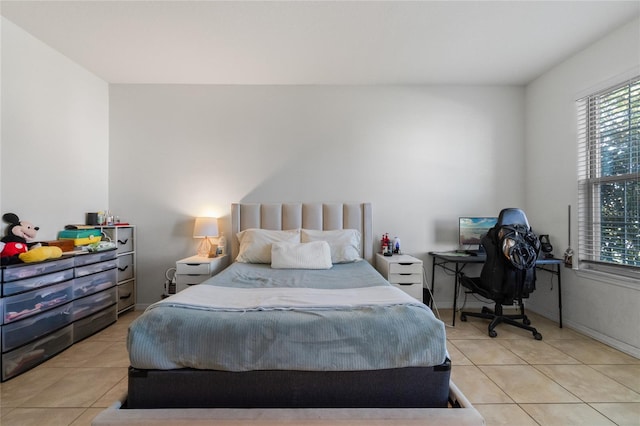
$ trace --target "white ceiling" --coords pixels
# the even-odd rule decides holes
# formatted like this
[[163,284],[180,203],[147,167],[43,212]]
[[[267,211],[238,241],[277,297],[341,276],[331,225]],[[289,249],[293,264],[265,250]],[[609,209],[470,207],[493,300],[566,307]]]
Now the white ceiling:
[[0,9],[3,16],[98,76],[110,83],[252,84],[526,84],[559,62],[640,15],[640,1],[284,1],[4,1]]

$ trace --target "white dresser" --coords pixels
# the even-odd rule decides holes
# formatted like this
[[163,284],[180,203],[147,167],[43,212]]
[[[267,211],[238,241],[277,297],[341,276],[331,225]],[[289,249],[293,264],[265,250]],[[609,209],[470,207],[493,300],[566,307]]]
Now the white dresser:
[[176,292],[181,291],[192,285],[196,285],[215,275],[227,267],[229,260],[229,255],[223,255],[212,258],[196,256],[192,256],[176,262],[176,272],[175,276],[176,282]]
[[418,300],[423,301],[423,263],[420,259],[404,254],[395,254],[392,256],[386,256],[376,253],[376,268],[390,283],[404,291]]

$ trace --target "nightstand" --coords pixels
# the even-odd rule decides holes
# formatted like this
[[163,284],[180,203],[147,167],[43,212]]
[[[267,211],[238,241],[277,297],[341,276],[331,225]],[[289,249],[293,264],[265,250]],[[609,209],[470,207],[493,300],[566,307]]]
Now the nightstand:
[[392,256],[386,256],[376,253],[376,269],[393,285],[422,302],[423,300],[423,263],[421,260],[411,256],[402,254],[401,255],[395,254]]
[[183,259],[176,262],[176,292],[186,289],[189,286],[199,284],[223,270],[228,265],[229,259],[229,255],[223,255],[213,258],[194,256]]

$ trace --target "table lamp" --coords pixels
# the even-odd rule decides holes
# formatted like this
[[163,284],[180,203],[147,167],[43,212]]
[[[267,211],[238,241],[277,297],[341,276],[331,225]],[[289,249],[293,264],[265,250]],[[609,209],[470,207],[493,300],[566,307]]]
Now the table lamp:
[[211,217],[197,217],[195,221],[193,237],[203,239],[198,248],[197,252],[198,256],[205,257],[216,257],[217,245],[213,245],[209,239],[211,237],[218,237],[218,229],[217,218]]

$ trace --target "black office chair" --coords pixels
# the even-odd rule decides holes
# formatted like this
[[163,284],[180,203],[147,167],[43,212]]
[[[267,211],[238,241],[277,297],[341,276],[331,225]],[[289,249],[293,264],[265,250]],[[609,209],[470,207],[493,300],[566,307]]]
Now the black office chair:
[[[530,293],[535,290],[535,266],[540,247],[539,238],[532,232],[525,214],[522,210],[514,208],[508,208],[501,211],[496,225],[483,237],[481,242],[486,252],[487,258],[479,277],[469,277],[461,273],[459,278],[462,286],[468,289],[467,293],[476,293],[483,297],[495,301],[494,310],[484,307],[481,312],[461,312],[460,320],[466,321],[468,316],[492,320],[488,326],[488,336],[497,337],[495,327],[501,323],[512,325],[532,332],[535,340],[541,340],[542,336],[531,324],[524,311],[523,298],[528,298]],[[503,314],[503,305],[512,305],[516,301],[518,305],[520,314]]]

